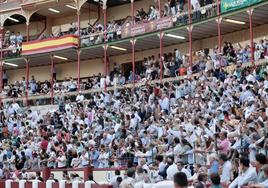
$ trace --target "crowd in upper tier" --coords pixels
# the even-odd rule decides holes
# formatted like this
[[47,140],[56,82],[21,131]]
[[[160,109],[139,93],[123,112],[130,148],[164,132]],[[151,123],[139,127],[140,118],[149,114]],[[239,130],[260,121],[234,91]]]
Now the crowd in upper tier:
[[[98,22],[93,25],[89,23],[87,28],[81,28],[80,32],[81,38],[81,47],[89,46],[91,45],[103,43],[104,41],[108,41],[108,42],[116,40],[121,39],[122,31],[122,27],[128,26],[131,24],[131,20],[127,18],[127,19],[108,21],[106,27],[106,34],[104,34],[104,26],[102,23]],[[170,0],[164,4],[161,10],[161,15],[166,16],[172,16],[174,24],[185,24],[188,22],[187,7],[187,2],[184,0]],[[22,36],[18,31],[16,35],[14,31],[6,30],[3,39],[0,43],[1,48],[5,49],[3,53],[3,57],[8,58],[16,57],[20,55],[22,47],[22,42],[26,40],[26,36]],[[200,20],[205,17],[210,17],[215,15],[216,10],[214,6],[208,6],[214,4],[213,0],[191,0],[192,8],[193,12],[192,21]],[[153,20],[159,19],[160,15],[159,10],[155,2],[155,4],[150,5],[147,11],[142,8],[136,10],[135,17],[135,24],[146,23]],[[77,23],[70,23],[69,30],[67,31],[62,31],[60,26],[55,32],[48,35],[42,34],[39,36],[29,36],[29,40],[34,40],[38,39],[40,40],[50,38],[55,38],[71,34],[75,35],[79,35]]]
[[[190,69],[189,62],[189,57],[187,54],[183,54],[179,49],[174,49],[174,51],[163,55],[163,67],[161,73],[159,54],[150,56],[144,59],[140,64],[140,66],[136,66],[135,74],[130,70],[122,73],[120,65],[114,63],[113,69],[107,78],[99,74],[86,78],[86,80],[81,81],[81,90],[86,90],[104,88],[105,86],[118,86],[132,83],[133,79],[137,82],[144,82],[159,79],[161,74],[165,78],[188,75],[194,73],[205,71],[207,72],[219,68],[234,64],[242,64],[250,62],[251,53],[248,44],[243,47],[239,44],[233,44],[229,42],[225,42],[224,44],[222,53],[218,53],[217,48],[211,50],[206,49],[193,53],[193,65]],[[8,74],[4,70],[3,77],[3,86],[2,97],[9,97],[16,98],[25,96],[26,86],[26,81],[25,77],[13,83],[10,83]],[[67,77],[62,80],[57,80],[57,71],[55,67],[53,71],[53,89],[56,94],[77,91],[77,78]],[[33,75],[29,80],[29,86],[28,84],[29,95],[40,95],[49,94],[51,91],[51,80],[38,81]],[[256,43],[254,49],[254,55],[255,61],[267,58],[268,39],[264,39]]]

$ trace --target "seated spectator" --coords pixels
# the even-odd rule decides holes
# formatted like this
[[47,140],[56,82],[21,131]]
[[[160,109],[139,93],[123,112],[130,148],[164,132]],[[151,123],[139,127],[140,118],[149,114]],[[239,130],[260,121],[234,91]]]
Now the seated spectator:
[[253,188],[267,188],[268,186],[268,165],[267,164],[263,166],[263,170],[265,175],[265,180],[263,182],[256,184],[251,184],[250,187]]
[[243,186],[247,185],[251,182],[256,182],[257,180],[257,176],[256,169],[252,167],[250,167],[250,162],[248,158],[243,156],[241,157],[240,158],[240,163],[239,163],[241,171],[240,173],[241,173],[229,186],[229,188],[233,188],[237,186]]

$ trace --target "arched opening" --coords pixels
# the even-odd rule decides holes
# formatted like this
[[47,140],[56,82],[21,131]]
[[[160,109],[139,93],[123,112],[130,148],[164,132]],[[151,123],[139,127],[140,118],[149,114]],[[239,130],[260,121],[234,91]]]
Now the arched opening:
[[3,52],[3,57],[15,57],[19,55],[20,54],[22,42],[24,41],[24,33],[21,32],[25,31],[25,28],[26,19],[24,16],[17,14],[13,14],[15,15],[8,16],[3,25],[4,25],[4,30],[3,45],[3,49],[8,49]]

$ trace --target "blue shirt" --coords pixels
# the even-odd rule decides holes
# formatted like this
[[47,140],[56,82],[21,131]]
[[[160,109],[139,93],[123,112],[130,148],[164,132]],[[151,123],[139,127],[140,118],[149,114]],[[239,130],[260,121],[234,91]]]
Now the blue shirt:
[[211,174],[218,173],[219,165],[217,161],[214,161],[211,166],[209,170],[209,174]]

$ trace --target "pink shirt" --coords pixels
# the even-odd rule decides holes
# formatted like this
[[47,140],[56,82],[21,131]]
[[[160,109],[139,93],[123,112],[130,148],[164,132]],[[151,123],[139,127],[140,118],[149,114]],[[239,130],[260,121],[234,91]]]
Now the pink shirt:
[[223,153],[227,153],[228,152],[230,147],[230,143],[227,138],[225,139],[224,140],[220,142],[220,151]]

